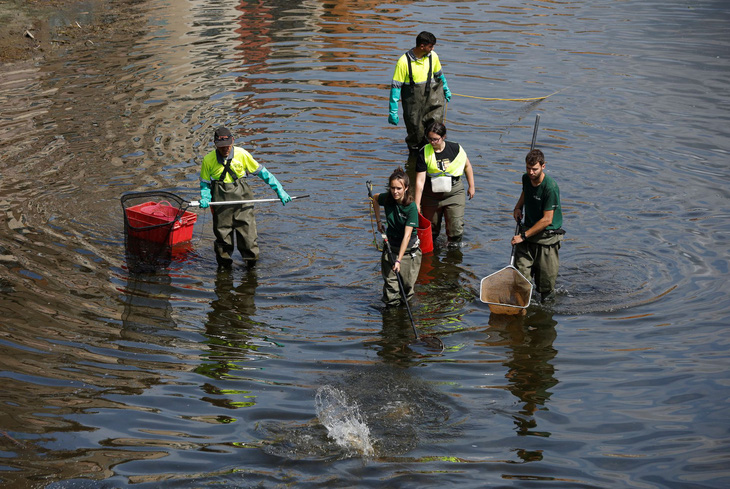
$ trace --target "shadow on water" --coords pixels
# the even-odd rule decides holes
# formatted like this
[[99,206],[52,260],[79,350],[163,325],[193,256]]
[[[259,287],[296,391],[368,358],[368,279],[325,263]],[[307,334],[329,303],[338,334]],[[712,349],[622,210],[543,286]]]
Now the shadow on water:
[[471,272],[462,267],[464,253],[462,248],[448,248],[442,246],[441,237],[435,244],[434,254],[424,255],[417,282],[417,304],[416,308],[420,323],[425,333],[432,334],[445,334],[462,328],[464,316],[467,310],[466,306],[478,298],[478,291],[473,287],[474,277]]
[[[160,329],[174,331],[177,325],[172,316],[173,307],[170,301],[172,290],[170,273],[169,268],[173,262],[173,252],[171,247],[161,244],[132,238],[128,238],[126,242],[126,259],[128,275],[124,293],[121,298],[124,304],[124,310],[122,314],[122,336],[127,337],[132,334],[137,334],[141,333],[159,338]],[[179,258],[187,252],[187,248],[177,248],[174,257]]]
[[[464,305],[474,301],[475,293],[468,284],[465,271],[460,266],[463,256],[462,250],[457,248],[424,254],[417,282],[418,287],[415,298],[411,302],[415,325],[419,337],[426,336],[440,337],[463,327],[462,320]],[[379,346],[378,355],[388,363],[396,365],[407,366],[428,358],[439,356],[444,352],[434,344],[430,345],[416,340],[406,307],[381,307],[382,323],[381,338],[373,343]],[[461,345],[445,345],[445,349],[453,353],[459,349]]]
[[[120,299],[123,304],[120,338],[126,341],[131,341],[136,345],[154,345],[172,348],[180,344],[177,338],[180,326],[174,316],[173,297],[179,291],[172,278],[180,274],[196,255],[190,243],[183,243],[173,246],[128,237],[125,241],[126,249],[126,283],[120,289]],[[147,366],[141,359],[140,366],[146,370]]]
[[[121,335],[127,339],[131,334],[144,336],[138,340],[149,341],[158,344],[164,341],[165,335],[160,335],[161,331],[175,332],[179,326],[173,317],[173,306],[170,300],[176,290],[170,273],[186,264],[194,253],[191,243],[183,243],[173,246],[126,236],[125,241],[125,253],[127,272],[127,280],[120,297],[124,305]],[[168,340],[172,344],[172,335]]]
[[407,311],[404,307],[384,307],[381,312],[382,316],[382,324],[381,337],[376,343],[379,348],[378,355],[386,362],[393,365],[400,365],[407,366],[415,362],[420,356],[418,352],[409,347],[415,339],[409,317]]

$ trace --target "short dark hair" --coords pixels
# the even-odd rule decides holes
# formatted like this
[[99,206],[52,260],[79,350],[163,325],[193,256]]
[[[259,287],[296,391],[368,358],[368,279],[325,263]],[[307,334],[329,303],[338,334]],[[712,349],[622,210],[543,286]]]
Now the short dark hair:
[[[393,171],[388,180],[389,188],[392,180],[402,180],[405,188],[404,191],[404,199],[402,205],[408,205],[414,201],[414,197],[410,191],[410,181],[409,177],[405,171],[399,166]],[[389,191],[387,195],[387,201],[395,202],[390,191]]]
[[445,138],[447,131],[446,126],[442,123],[437,121],[435,122],[434,122],[428,127],[426,131],[426,135],[427,135],[432,132],[437,134],[443,138]]
[[435,35],[431,33],[426,31],[421,31],[423,32],[419,33],[416,39],[416,46],[419,46],[423,44],[428,45],[435,45],[437,42]]
[[538,162],[541,166],[545,166],[545,160],[544,155],[542,151],[538,149],[531,149],[526,156],[525,161],[527,165],[533,166]]

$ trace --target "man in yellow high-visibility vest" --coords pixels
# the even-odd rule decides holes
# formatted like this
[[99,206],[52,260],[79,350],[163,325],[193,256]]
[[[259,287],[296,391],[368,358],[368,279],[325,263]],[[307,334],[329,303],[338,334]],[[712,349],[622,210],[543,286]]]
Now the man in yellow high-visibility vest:
[[390,124],[398,125],[398,101],[401,101],[403,108],[403,117],[407,132],[406,142],[410,152],[415,152],[426,143],[424,138],[426,129],[434,122],[443,122],[446,103],[450,100],[451,96],[438,55],[433,50],[437,39],[432,33],[424,31],[416,37],[416,46],[400,57],[395,68],[390,91],[388,120]]
[[[248,175],[256,175],[269,185],[276,193],[283,205],[292,200],[276,177],[263,166],[259,164],[247,150],[234,144],[234,136],[227,127],[219,127],[214,134],[215,150],[211,151],[203,158],[200,175],[200,208],[206,208],[213,202],[250,200],[254,197],[247,180]],[[255,267],[259,254],[259,248],[257,240],[257,231],[253,204],[232,204],[218,206],[213,213],[213,230],[216,238],[214,248],[219,269],[231,268],[235,234],[236,245],[249,268]]]

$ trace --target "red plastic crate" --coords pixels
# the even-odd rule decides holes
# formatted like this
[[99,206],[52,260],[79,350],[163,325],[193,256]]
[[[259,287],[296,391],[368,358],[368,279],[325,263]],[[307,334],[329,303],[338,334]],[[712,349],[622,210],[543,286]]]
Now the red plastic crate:
[[165,202],[146,202],[125,209],[128,223],[128,236],[135,238],[160,243],[166,243],[170,246],[192,240],[193,227],[198,217],[195,213],[187,211],[173,224],[173,228],[170,232],[168,225],[150,229],[137,229],[149,226],[164,224],[168,224],[174,220],[178,213],[178,209]]

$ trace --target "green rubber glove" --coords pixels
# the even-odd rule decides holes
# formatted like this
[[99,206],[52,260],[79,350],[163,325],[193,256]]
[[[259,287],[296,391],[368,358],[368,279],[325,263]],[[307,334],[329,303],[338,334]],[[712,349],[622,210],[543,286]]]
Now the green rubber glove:
[[393,125],[398,125],[399,121],[398,110],[398,101],[400,100],[401,90],[399,87],[391,87],[389,102],[389,111],[388,122]]
[[199,203],[201,208],[205,208],[209,207],[210,202],[212,199],[212,197],[209,183],[205,181],[200,181],[200,193],[201,197]]
[[277,194],[283,205],[284,205],[292,200],[291,198],[274,175],[269,172],[264,166],[260,166],[260,168],[258,172],[258,176],[272,188]]
[[449,102],[452,96],[452,94],[447,84],[447,82],[444,74],[442,72],[441,76],[441,80],[443,84],[444,95],[445,97],[446,102]]

